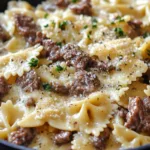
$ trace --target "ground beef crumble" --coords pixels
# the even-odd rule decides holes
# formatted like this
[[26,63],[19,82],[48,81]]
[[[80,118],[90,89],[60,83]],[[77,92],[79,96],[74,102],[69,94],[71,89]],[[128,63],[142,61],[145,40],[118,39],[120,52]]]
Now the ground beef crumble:
[[68,44],[64,46],[61,50],[61,54],[63,58],[66,62],[68,66],[72,66],[71,65],[75,67],[76,69],[80,69],[83,70],[87,67],[88,61],[89,63],[90,58],[86,53],[82,52],[78,46],[76,45],[70,44]]
[[9,40],[10,36],[9,35],[4,28],[0,25],[0,40],[4,42],[8,40]]
[[96,149],[97,150],[104,150],[106,146],[106,143],[109,138],[110,134],[110,129],[109,128],[105,128],[103,132],[101,133],[100,134],[98,137],[94,136],[92,137],[92,141],[94,146]]
[[150,135],[150,97],[146,97],[142,99],[141,98],[137,96],[138,97],[134,97],[129,99],[128,112],[126,117],[127,121],[125,122],[125,126],[128,128],[137,132],[144,132],[149,135]]
[[26,104],[26,107],[30,107],[35,106],[35,100],[33,98],[29,98],[26,102],[25,106]]
[[32,128],[18,128],[18,130],[13,132],[9,135],[8,141],[14,144],[18,145],[22,145],[26,146],[30,144],[35,136],[35,130]]
[[43,54],[49,58],[47,59],[54,61],[61,60],[62,58],[61,54],[60,53],[60,47],[56,45],[56,43],[49,39],[44,39],[42,42],[43,47],[44,45],[45,54]]
[[16,28],[19,34],[25,37],[26,40],[32,45],[36,44],[35,43],[37,28],[36,24],[35,23],[33,18],[32,17],[21,14],[16,14],[15,17],[15,22]]
[[54,138],[54,142],[56,145],[60,145],[65,144],[71,142],[73,133],[70,131],[61,131],[55,135]]
[[31,92],[35,90],[40,88],[40,79],[37,75],[37,73],[33,70],[30,71],[26,73],[22,76],[17,78],[16,82],[18,86],[19,85],[24,91],[28,92]]
[[57,0],[56,5],[57,6],[61,8],[65,8],[70,4],[69,0]]
[[69,93],[69,88],[59,83],[53,82],[52,84],[51,82],[52,91],[53,91],[60,94],[64,94],[65,95]]
[[100,86],[100,82],[96,75],[97,74],[91,73],[93,72],[80,71],[78,72],[76,72],[75,75],[75,80],[72,84],[70,88],[70,91],[71,95],[78,95],[82,94],[85,95],[94,91]]
[[141,29],[142,23],[142,22],[138,20],[132,20],[128,22],[129,29],[128,30],[128,36],[133,39],[134,38],[138,36],[141,36],[142,34],[142,29],[141,31],[142,27]]
[[7,83],[4,77],[0,77],[0,98],[4,96],[4,95],[8,93],[10,87]]
[[91,0],[82,0],[80,3],[70,6],[70,10],[71,9],[73,13],[77,14],[81,15],[79,14],[87,15],[91,16],[92,14],[92,9]]

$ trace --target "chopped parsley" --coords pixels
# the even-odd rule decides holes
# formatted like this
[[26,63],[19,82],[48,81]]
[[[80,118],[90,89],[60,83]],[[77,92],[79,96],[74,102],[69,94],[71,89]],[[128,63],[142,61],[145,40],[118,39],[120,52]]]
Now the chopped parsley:
[[51,22],[53,27],[55,27],[56,23],[55,24],[54,20]]
[[50,25],[47,24],[43,26],[45,27],[46,28]]
[[116,23],[113,21],[110,23],[113,25]]
[[56,42],[56,45],[62,47],[62,43],[60,42]]
[[29,66],[32,67],[36,67],[38,64],[39,60],[36,58],[32,58],[29,63]]
[[88,39],[91,40],[91,31],[90,31],[87,36]]
[[92,28],[97,28],[97,24],[98,22],[96,18],[92,18]]
[[64,70],[64,68],[59,65],[56,66],[56,71],[58,71],[59,72]]
[[88,25],[86,25],[82,28],[85,29],[89,28],[88,27]]
[[124,33],[122,29],[120,28],[115,28],[115,30],[114,30],[116,34],[116,35],[122,37],[120,36],[124,36]]
[[46,83],[42,83],[44,84],[42,85],[44,90],[46,91],[50,91],[52,87],[51,88],[50,84]]
[[118,22],[124,22],[125,21],[121,16],[117,16],[116,19]]
[[61,30],[65,30],[66,26],[68,23],[67,21],[64,21],[59,23],[59,27]]
[[79,0],[72,0],[72,3],[75,3]]
[[145,32],[143,35],[143,38],[148,38],[146,37],[150,36],[150,33]]
[[48,13],[45,13],[44,18],[46,18],[50,15]]
[[147,55],[150,56],[150,49],[147,50]]

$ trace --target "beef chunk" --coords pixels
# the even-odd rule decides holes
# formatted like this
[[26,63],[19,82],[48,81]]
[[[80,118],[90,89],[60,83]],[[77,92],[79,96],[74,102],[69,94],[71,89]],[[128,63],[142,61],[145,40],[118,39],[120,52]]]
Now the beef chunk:
[[9,86],[4,78],[5,77],[0,77],[0,97],[1,97],[5,94],[7,94],[9,90]]
[[46,39],[44,40],[43,40],[42,44],[43,44],[45,52],[45,57],[46,55],[49,59],[50,60],[55,61],[63,59],[62,58],[61,54],[60,53],[60,47],[56,45],[56,43],[51,40]]
[[132,38],[132,39],[138,36],[142,35],[141,28],[142,22],[138,20],[131,20],[133,21],[129,21],[128,24],[130,28],[129,28],[128,32],[128,36]]
[[118,113],[118,115],[126,121],[126,116],[128,112],[128,110],[122,107],[120,107]]
[[40,88],[40,80],[35,71],[33,70],[30,71],[26,73],[22,76],[17,78],[16,82],[17,84],[17,85],[21,86],[22,89],[27,92],[31,92],[35,90]]
[[26,107],[36,106],[35,105],[35,100],[33,98],[29,98],[26,103]]
[[8,40],[9,40],[10,36],[9,35],[1,25],[0,26],[0,40],[4,42]]
[[127,115],[127,123],[126,121],[125,126],[135,131],[138,131],[138,133],[141,129],[141,120],[143,120],[144,116],[143,107],[143,103],[141,99],[139,98],[141,97],[136,97],[134,98],[130,98],[129,101],[128,109],[129,111]]
[[61,131],[55,135],[54,138],[54,143],[58,145],[66,144],[67,143],[71,141],[72,139],[72,132],[68,131]]
[[110,129],[109,128],[105,128],[103,132],[101,133],[100,134],[98,137],[94,136],[93,135],[92,140],[94,147],[98,150],[104,150],[106,146],[106,143],[109,138],[110,134]]
[[66,86],[59,84],[61,83],[55,83],[57,82],[53,83],[52,84],[52,90],[55,92],[59,94],[68,94],[69,92],[68,86],[67,88]]
[[66,62],[68,66],[72,65],[73,66],[77,69],[85,69],[87,65],[89,60],[90,60],[89,56],[88,56],[83,52],[80,50],[78,46],[72,44],[68,44],[64,46],[61,50],[61,54],[63,57],[63,58]]
[[18,130],[13,132],[9,135],[9,142],[10,142],[17,145],[25,145],[25,146],[29,145],[32,141],[35,135],[35,132],[33,128],[18,128]]
[[148,134],[149,136],[150,134],[150,97],[146,97],[143,99],[139,98],[141,97],[136,97],[134,98],[130,98],[129,100],[129,104],[128,109],[129,111],[127,115],[127,122],[126,120],[125,126],[135,131],[140,132],[144,132]]
[[75,75],[75,80],[72,84],[70,88],[70,94],[73,95],[78,95],[82,94],[84,95],[90,93],[94,91],[100,86],[100,82],[96,75],[94,73],[83,71],[78,71],[80,72],[76,72]]
[[148,134],[149,136],[150,134],[150,97],[146,97],[143,99],[144,111],[144,118],[142,122],[142,131]]
[[69,0],[57,0],[56,5],[61,8],[64,8],[68,6],[69,4]]
[[87,15],[91,16],[92,15],[92,11],[91,0],[82,0],[81,2],[76,5],[73,5],[69,8],[71,9],[73,13],[77,14],[81,15],[79,14]]
[[110,64],[106,63],[102,61],[99,61],[98,58],[90,58],[90,61],[88,63],[88,67],[93,68],[95,71],[100,72],[109,72],[115,69],[115,67]]
[[32,45],[35,43],[36,35],[37,27],[32,17],[27,16],[22,14],[18,14],[16,15],[15,16],[15,23],[17,30],[18,31],[20,35],[24,36],[28,42]]

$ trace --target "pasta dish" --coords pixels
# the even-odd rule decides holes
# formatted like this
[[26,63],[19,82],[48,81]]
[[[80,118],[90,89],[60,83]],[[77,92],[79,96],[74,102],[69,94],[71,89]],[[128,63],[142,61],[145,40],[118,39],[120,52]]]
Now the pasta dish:
[[150,45],[150,0],[52,0],[47,0],[35,7],[24,1],[10,1],[6,10],[0,14],[0,114],[0,139],[16,144],[39,150],[116,150],[122,148],[132,148],[148,144],[150,144]]

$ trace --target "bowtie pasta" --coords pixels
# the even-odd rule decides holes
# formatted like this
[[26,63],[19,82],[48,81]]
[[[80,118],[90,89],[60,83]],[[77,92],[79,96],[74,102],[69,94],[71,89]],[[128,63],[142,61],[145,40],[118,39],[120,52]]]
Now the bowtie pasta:
[[24,1],[10,1],[6,10],[0,14],[0,117],[0,139],[16,144],[39,150],[109,150],[124,148],[132,148],[148,144],[150,144],[150,14],[150,0],[57,0],[46,0],[34,7]]

